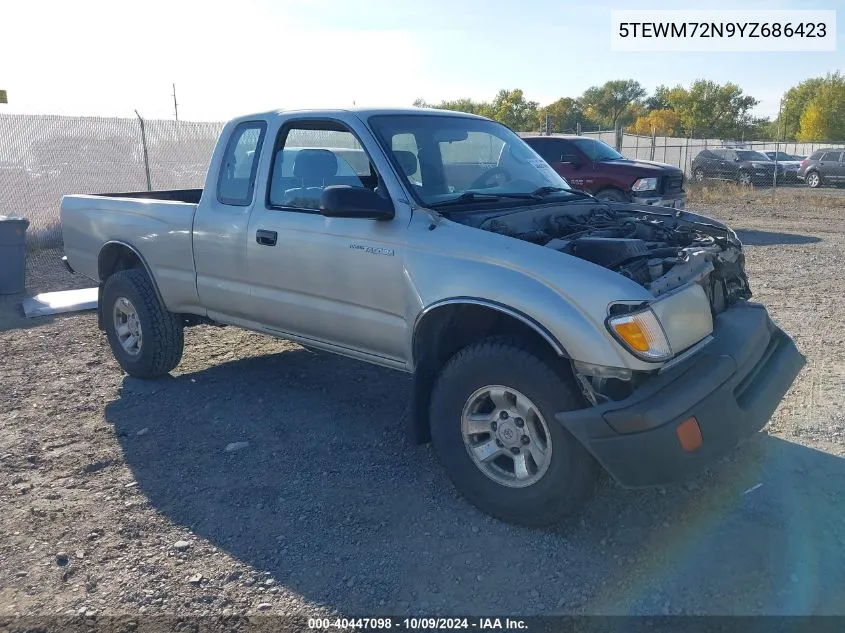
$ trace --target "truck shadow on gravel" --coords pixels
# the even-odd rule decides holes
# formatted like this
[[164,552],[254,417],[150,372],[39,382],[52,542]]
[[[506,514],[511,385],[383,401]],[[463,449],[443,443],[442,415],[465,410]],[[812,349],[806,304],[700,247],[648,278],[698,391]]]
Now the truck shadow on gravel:
[[[406,375],[324,354],[290,351],[279,354],[236,361],[170,379],[148,382],[125,378],[119,399],[106,406],[106,417],[115,427],[129,468],[154,509],[308,600],[351,614],[524,614],[558,612],[611,613],[843,613],[845,587],[845,459],[761,434],[741,447],[712,474],[667,489],[624,490],[605,479],[582,514],[556,529],[528,530],[493,521],[457,497],[428,448],[411,446],[405,438],[404,412],[410,383]],[[200,558],[190,566],[214,579],[226,577],[230,570],[215,568],[212,558]],[[226,446],[245,441],[249,446],[227,453]],[[255,604],[273,596],[256,592]]]
[[737,235],[744,245],[753,246],[786,245],[795,245],[817,243],[823,240],[817,237],[798,234],[786,233],[753,229],[736,229]]

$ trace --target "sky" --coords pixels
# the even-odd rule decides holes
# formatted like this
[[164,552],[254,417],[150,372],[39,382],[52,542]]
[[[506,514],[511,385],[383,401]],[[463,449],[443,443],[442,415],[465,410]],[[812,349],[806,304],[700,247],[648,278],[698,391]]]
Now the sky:
[[[144,118],[174,118],[172,86],[175,82],[180,120],[214,121],[263,110],[377,105],[406,107],[419,97],[431,102],[457,98],[491,99],[500,88],[522,88],[527,98],[545,104],[562,97],[578,97],[586,88],[613,79],[634,78],[650,91],[658,85],[687,85],[699,78],[736,83],[761,102],[754,111],[758,116],[776,116],[780,97],[789,88],[807,78],[845,69],[845,1],[711,0],[704,2],[518,0],[145,0],[139,3],[115,0],[0,0],[0,89],[8,90],[9,105],[0,105],[0,113],[15,112],[132,117],[136,109]],[[611,52],[610,47],[610,10],[611,9],[837,9],[837,52],[787,53],[707,53]]]

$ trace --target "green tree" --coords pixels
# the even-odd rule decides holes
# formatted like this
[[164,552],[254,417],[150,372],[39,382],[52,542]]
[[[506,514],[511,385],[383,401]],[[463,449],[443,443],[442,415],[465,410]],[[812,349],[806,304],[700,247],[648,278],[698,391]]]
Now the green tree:
[[758,118],[753,116],[749,120],[741,135],[746,140],[756,141],[757,140],[775,140],[777,137],[777,122],[767,117]]
[[837,140],[845,138],[845,77],[837,74],[827,77],[805,109],[800,120],[800,128],[796,136],[798,141],[816,141]]
[[615,128],[617,123],[626,124],[635,118],[631,113],[632,106],[639,103],[647,92],[636,80],[610,80],[601,86],[594,86],[586,90],[579,100],[580,106],[588,115],[609,128]]
[[517,131],[530,131],[536,128],[538,105],[536,101],[527,101],[521,89],[508,90],[503,88],[497,94],[492,103],[489,104],[489,111],[483,114]]
[[664,85],[658,85],[653,94],[644,101],[643,104],[648,111],[657,110],[670,110],[670,105],[668,99],[669,88]]
[[575,130],[578,122],[583,120],[584,116],[578,103],[574,98],[563,97],[539,109],[537,116],[537,124],[540,129],[545,129],[546,116],[550,118],[551,133],[558,133],[571,132]]
[[802,116],[810,103],[816,95],[819,89],[825,83],[825,78],[819,77],[808,79],[789,89],[783,96],[780,115],[778,120],[781,125],[781,134],[784,139],[794,140],[799,131]]
[[685,134],[698,137],[725,137],[740,136],[745,128],[753,121],[748,111],[760,102],[753,97],[744,93],[740,87],[732,83],[719,84],[706,80],[697,80],[687,89],[681,86],[677,86],[669,91],[666,96],[669,105],[677,114]]
[[442,109],[477,114],[487,116],[486,112],[489,112],[489,104],[484,102],[477,102],[468,98],[460,98],[455,100],[443,101],[433,107]]
[[433,107],[441,109],[471,113],[494,119],[518,131],[528,131],[536,129],[537,122],[538,102],[526,100],[522,90],[518,89],[510,90],[502,89],[496,95],[492,102],[478,101],[468,98],[462,98],[444,101],[432,106],[422,99],[418,99],[414,102],[414,106],[425,107]]

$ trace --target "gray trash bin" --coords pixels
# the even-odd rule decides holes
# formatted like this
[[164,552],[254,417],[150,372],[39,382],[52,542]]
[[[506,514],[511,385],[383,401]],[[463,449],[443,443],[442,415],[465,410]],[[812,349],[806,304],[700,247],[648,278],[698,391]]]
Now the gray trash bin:
[[0,295],[14,294],[24,292],[25,287],[26,230],[29,224],[28,220],[18,217],[0,215]]

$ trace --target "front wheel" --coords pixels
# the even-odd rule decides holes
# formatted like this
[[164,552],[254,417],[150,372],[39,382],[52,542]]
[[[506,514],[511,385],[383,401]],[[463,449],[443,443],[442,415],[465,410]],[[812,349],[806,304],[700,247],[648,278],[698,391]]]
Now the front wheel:
[[164,375],[176,367],[181,359],[184,345],[183,323],[178,316],[170,312],[162,305],[146,272],[139,269],[118,271],[108,278],[103,288],[101,309],[107,337],[114,356],[124,371],[131,376],[142,378],[150,378]]
[[569,379],[518,343],[499,339],[489,339],[463,349],[449,361],[436,382],[430,406],[430,419],[433,445],[439,459],[458,490],[472,503],[489,514],[507,522],[532,526],[541,526],[555,523],[574,512],[591,493],[597,473],[595,461],[578,441],[553,418],[556,412],[582,408],[583,402]]
[[595,196],[595,198],[602,201],[613,202],[619,202],[624,203],[629,201],[623,192],[616,189],[609,188],[599,191]]
[[704,169],[700,168],[695,169],[693,175],[695,181],[700,183],[704,181],[706,176],[705,177],[705,173]]
[[738,175],[738,182],[742,185],[747,186],[751,186],[753,181],[751,173],[746,171],[740,171]]

